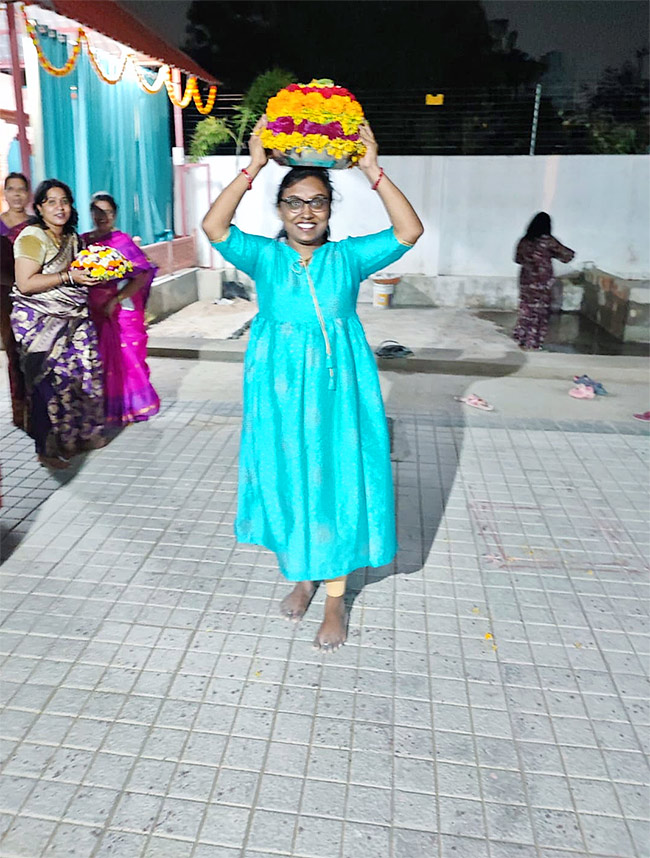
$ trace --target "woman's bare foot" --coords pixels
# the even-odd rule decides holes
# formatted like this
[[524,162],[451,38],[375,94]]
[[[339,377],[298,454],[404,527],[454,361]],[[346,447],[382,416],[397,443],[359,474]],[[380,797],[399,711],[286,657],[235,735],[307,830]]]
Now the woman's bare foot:
[[55,457],[50,457],[39,455],[37,457],[40,464],[45,467],[55,470],[68,468],[70,464],[68,461]]
[[280,613],[287,619],[297,622],[303,617],[312,599],[316,589],[314,583],[310,581],[302,581],[297,583],[289,595],[284,598],[280,604]]
[[331,597],[326,597],[324,618],[313,643],[314,648],[326,652],[334,651],[344,644],[347,638],[347,620],[344,597]]

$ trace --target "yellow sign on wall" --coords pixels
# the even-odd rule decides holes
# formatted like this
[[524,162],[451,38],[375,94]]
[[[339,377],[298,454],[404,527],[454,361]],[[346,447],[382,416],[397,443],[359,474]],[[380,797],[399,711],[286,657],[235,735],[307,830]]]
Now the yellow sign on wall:
[[440,94],[433,95],[428,93],[425,98],[425,104],[432,106],[442,106],[444,102],[444,94]]

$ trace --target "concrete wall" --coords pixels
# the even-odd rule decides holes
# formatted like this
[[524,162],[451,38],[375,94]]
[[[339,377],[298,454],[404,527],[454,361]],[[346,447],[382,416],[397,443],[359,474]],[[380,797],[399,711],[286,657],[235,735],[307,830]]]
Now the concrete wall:
[[[403,294],[410,293],[412,300],[403,303],[433,303],[450,306],[514,306],[518,268],[512,260],[514,246],[534,212],[546,209],[552,216],[555,236],[576,250],[576,259],[568,266],[558,263],[555,270],[560,275],[589,263],[615,275],[635,279],[646,279],[650,271],[650,208],[649,201],[650,157],[646,156],[387,156],[380,159],[386,171],[409,198],[425,224],[425,234],[412,251],[390,268],[405,275]],[[371,193],[364,175],[355,169],[331,173],[336,191],[331,223],[333,239],[384,229],[389,223],[378,195]],[[274,210],[275,191],[286,169],[271,163],[256,179],[253,190],[245,195],[235,221],[244,230],[274,236],[281,225]],[[198,227],[209,203],[247,161],[247,157],[216,156],[207,158],[211,188],[208,195],[208,169],[187,170],[188,228]],[[221,258],[201,235],[199,247],[200,264],[223,266]]]

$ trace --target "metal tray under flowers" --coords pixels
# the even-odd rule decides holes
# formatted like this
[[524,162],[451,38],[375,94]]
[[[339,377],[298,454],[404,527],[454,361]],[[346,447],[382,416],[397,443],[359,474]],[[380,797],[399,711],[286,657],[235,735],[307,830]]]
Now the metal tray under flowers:
[[312,148],[305,148],[300,150],[292,149],[285,152],[275,149],[271,151],[271,157],[279,164],[283,166],[298,167],[317,167],[331,169],[347,169],[352,166],[351,157],[346,154],[340,158],[336,158],[328,154],[324,151],[318,151]]

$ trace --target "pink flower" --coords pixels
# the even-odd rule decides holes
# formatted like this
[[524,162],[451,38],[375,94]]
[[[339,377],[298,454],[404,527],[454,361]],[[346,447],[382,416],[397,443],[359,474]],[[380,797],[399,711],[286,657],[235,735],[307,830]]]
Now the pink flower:
[[327,124],[314,123],[308,120],[302,120],[296,130],[304,135],[309,134],[322,134],[327,136],[332,139],[343,136],[343,130],[340,122],[335,122]]
[[294,122],[292,118],[287,116],[282,116],[268,123],[268,129],[276,133],[282,133],[291,134],[294,130]]

